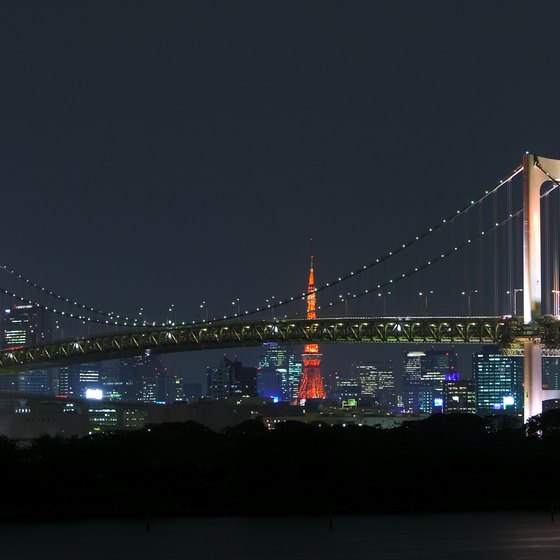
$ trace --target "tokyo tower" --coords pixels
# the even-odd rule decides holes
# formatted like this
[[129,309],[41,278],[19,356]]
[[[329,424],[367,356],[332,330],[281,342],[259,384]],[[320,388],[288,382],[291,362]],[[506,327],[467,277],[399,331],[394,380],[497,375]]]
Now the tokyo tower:
[[[302,403],[307,399],[325,399],[326,395],[320,371],[321,356],[318,344],[306,344],[302,355],[303,367],[302,378],[298,393],[298,402]],[[313,256],[311,262],[307,294],[307,319],[316,319],[316,298],[314,282]]]

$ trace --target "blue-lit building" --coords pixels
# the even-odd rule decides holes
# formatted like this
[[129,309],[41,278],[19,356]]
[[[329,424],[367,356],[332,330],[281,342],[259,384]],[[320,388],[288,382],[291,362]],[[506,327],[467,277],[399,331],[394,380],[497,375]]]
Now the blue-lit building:
[[257,392],[259,397],[270,398],[275,402],[278,402],[282,400],[282,373],[277,369],[270,367],[259,367],[257,370],[257,374],[256,378],[257,382]]
[[517,415],[523,415],[523,358],[505,356],[501,354],[497,346],[484,346],[482,352],[474,354],[472,360],[473,376],[476,386],[476,408],[478,413],[494,413],[500,411]]
[[[259,358],[259,368],[263,368],[267,370],[274,369],[279,373],[281,380],[281,389],[280,400],[287,402],[293,402],[297,400],[298,391],[301,380],[303,368],[301,361],[296,360],[295,354],[292,349],[274,342],[263,344],[263,352]],[[259,392],[259,396],[262,396]]]
[[411,385],[403,387],[403,407],[406,412],[417,413],[424,413],[431,414],[435,412],[441,412],[443,401],[436,391],[433,386],[415,385]]

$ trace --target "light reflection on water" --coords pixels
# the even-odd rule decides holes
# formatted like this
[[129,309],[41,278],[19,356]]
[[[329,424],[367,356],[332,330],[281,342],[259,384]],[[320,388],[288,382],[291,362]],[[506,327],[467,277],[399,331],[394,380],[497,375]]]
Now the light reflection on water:
[[193,518],[151,520],[149,532],[143,520],[98,520],[51,523],[15,524],[3,523],[0,527],[2,558],[61,560],[163,559],[168,560],[274,560],[285,559],[358,560],[438,559],[547,560],[560,558],[560,517],[554,525],[546,513],[470,513],[453,514],[335,517],[331,531],[327,517],[229,518]]

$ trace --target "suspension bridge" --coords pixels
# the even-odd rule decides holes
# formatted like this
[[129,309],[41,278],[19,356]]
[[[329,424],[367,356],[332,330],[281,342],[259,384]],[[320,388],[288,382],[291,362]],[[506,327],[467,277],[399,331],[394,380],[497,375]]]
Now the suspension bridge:
[[[363,265],[315,288],[318,318],[305,319],[301,308],[310,294],[304,292],[280,299],[273,298],[256,307],[202,320],[153,322],[89,306],[58,294],[5,266],[1,267],[7,280],[0,288],[0,294],[9,301],[36,307],[59,323],[69,324],[73,336],[58,340],[43,340],[40,344],[7,348],[0,352],[0,374],[135,356],[147,350],[161,353],[260,345],[265,342],[280,342],[286,344],[364,343],[427,344],[498,344],[504,353],[524,356],[525,419],[541,412],[543,400],[560,397],[560,391],[544,391],[542,383],[542,356],[560,356],[560,161],[526,153],[521,164],[495,185],[422,232]],[[488,312],[474,315],[474,308]],[[522,293],[522,305],[517,301]]]

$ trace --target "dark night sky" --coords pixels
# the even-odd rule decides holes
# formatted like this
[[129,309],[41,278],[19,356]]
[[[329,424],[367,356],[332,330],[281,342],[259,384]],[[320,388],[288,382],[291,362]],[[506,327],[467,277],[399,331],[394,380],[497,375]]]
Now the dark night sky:
[[[144,305],[149,317],[162,318],[169,303],[175,303],[180,318],[195,319],[199,301],[206,298],[211,312],[228,312],[232,298],[241,298],[242,306],[255,307],[272,295],[291,294],[305,289],[310,236],[314,237],[318,281],[328,281],[417,233],[501,178],[519,163],[525,149],[558,158],[559,88],[557,73],[559,4],[555,2],[467,2],[154,2],[66,2],[4,2],[0,14],[1,81],[0,178],[3,194],[1,262],[65,295],[104,308],[132,314]],[[192,372],[215,357],[200,354],[176,361]],[[328,349],[329,366],[341,366],[345,350]]]

